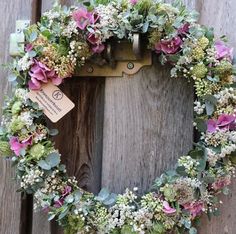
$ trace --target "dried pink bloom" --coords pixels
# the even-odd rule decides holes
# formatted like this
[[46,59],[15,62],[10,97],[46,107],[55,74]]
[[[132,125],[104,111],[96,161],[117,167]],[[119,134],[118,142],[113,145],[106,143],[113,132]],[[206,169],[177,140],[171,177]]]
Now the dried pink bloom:
[[223,178],[225,177],[220,178],[212,184],[212,186],[213,190],[217,191],[222,189],[227,186],[231,184],[231,180],[229,176],[227,177]]
[[228,59],[233,60],[233,48],[226,46],[224,42],[222,41],[217,41],[215,44],[216,54],[216,58],[219,59],[227,58]]
[[26,148],[27,146],[32,144],[32,138],[30,138],[22,142],[19,141],[17,137],[12,137],[10,140],[10,147],[13,152],[14,150],[14,152],[16,156],[20,156],[21,150]]
[[93,45],[92,48],[93,52],[96,53],[101,53],[105,48],[104,44],[101,43],[100,38],[95,35],[96,34],[90,33],[88,36],[87,40]]
[[132,5],[136,5],[138,2],[138,0],[130,0],[130,2]]
[[59,207],[63,206],[64,202],[64,199],[60,199],[56,201],[55,201],[53,206],[56,208],[61,208]]
[[77,27],[83,30],[90,24],[95,24],[99,18],[99,16],[94,12],[87,12],[89,11],[85,8],[81,8],[75,11],[74,11],[72,16],[75,21],[76,21],[77,25]]
[[190,25],[189,23],[185,23],[183,26],[178,29],[178,33],[181,35],[183,35],[189,33]]
[[204,203],[200,201],[195,202],[189,203],[183,205],[185,210],[186,210],[190,212],[191,216],[193,219],[203,211],[204,207]]
[[72,187],[70,186],[66,186],[63,192],[62,197],[66,197],[67,196],[71,193],[72,189]]
[[218,119],[217,124],[219,127],[219,128],[223,128],[228,126],[235,121],[235,116],[231,115],[222,114]]
[[34,47],[32,44],[27,44],[25,47],[25,51],[28,52],[32,51]]
[[58,77],[58,76],[55,71],[56,70],[50,70],[47,66],[40,62],[36,60],[34,60],[34,64],[31,68],[29,74],[31,76],[31,80],[28,83],[30,89],[33,90],[39,90],[41,87],[43,83],[47,83],[50,81],[55,85],[60,85],[62,81],[62,78]]
[[233,115],[221,114],[223,115],[219,116],[218,120],[216,120],[212,119],[208,120],[207,125],[207,131],[211,133],[214,133],[217,129],[217,128],[221,129],[225,129],[226,128],[230,129],[230,130],[235,128],[235,123],[236,117]]
[[155,47],[157,53],[164,52],[162,53],[169,54],[175,54],[180,48],[183,43],[183,42],[179,36],[175,37],[170,40],[161,40],[161,42],[157,43]]
[[207,121],[207,131],[211,133],[215,132],[217,128],[217,122],[215,120],[211,119]]
[[171,207],[170,206],[168,202],[166,201],[164,201],[163,204],[163,212],[167,214],[172,214],[176,212],[176,209],[175,209]]

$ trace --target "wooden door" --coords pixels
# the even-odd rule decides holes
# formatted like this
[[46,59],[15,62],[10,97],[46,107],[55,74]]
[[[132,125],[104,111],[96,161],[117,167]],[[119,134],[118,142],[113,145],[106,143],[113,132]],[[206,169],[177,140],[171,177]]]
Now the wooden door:
[[[169,75],[169,69],[161,67],[154,58],[152,67],[143,68],[138,74],[121,78],[114,78],[104,77],[90,78],[86,77],[82,78],[74,77],[61,86],[62,89],[76,105],[75,109],[54,126],[62,133],[54,139],[63,156],[63,160],[67,167],[70,175],[75,175],[79,181],[81,187],[92,192],[98,192],[101,187],[106,187],[115,192],[123,192],[126,187],[139,187],[140,194],[149,188],[155,178],[162,173],[165,169],[173,167],[179,155],[186,154],[192,145],[193,137],[193,102],[194,98],[192,84],[183,79],[172,80]],[[17,187],[11,179],[15,175],[8,162],[0,160],[0,196],[1,200],[0,229],[0,234],[58,234],[63,232],[54,223],[48,224],[45,214],[32,214],[32,197],[21,198],[20,194],[14,193]],[[236,47],[235,36],[236,25],[234,17],[236,10],[232,0],[223,0],[219,3],[215,0],[185,0],[186,5],[201,11],[201,23],[216,27],[218,35],[223,32],[229,35],[230,43]],[[14,32],[15,19],[30,19],[33,5],[35,19],[37,11],[41,11],[41,1],[25,0],[1,0],[0,14],[1,22],[0,63],[8,61],[8,43],[9,33]],[[234,234],[236,213],[233,208],[236,201],[233,195],[236,191],[233,184],[231,196],[222,200],[227,201],[222,208],[223,213],[220,219],[215,219],[210,223],[204,219],[200,234],[220,234],[225,233]],[[9,88],[5,78],[6,74],[1,68],[1,89],[0,102]],[[42,11],[51,8],[53,0],[42,0]],[[61,3],[71,5],[73,0],[65,0]]]

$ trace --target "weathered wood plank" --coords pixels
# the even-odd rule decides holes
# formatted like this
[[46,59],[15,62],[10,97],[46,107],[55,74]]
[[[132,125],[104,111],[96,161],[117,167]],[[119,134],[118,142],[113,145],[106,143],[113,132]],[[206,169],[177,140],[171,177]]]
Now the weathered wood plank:
[[[236,9],[235,0],[224,0],[220,1],[212,0],[199,0],[198,3],[198,10],[200,10],[200,23],[204,24],[211,27],[215,27],[215,33],[218,37],[222,35],[226,35],[229,40],[229,44],[235,48],[236,48],[236,33],[235,35],[236,27],[236,19],[235,15]],[[231,193],[229,197],[221,196],[223,204],[220,208],[221,212],[221,216],[214,218],[210,223],[205,217],[202,224],[200,234],[232,234],[236,233],[236,222],[235,224],[236,216],[235,208],[236,200],[236,182],[234,181],[231,187]]]
[[[0,160],[0,204],[1,208],[0,219],[0,233],[9,234],[17,234],[26,230],[25,234],[27,233],[27,229],[22,226],[31,222],[31,216],[26,219],[20,219],[21,211],[23,215],[24,209],[21,210],[21,198],[20,194],[16,193],[18,186],[14,180],[11,179],[14,177],[14,169],[11,168],[11,163],[8,161]],[[30,19],[31,13],[31,6],[32,0],[18,0],[12,1],[2,0],[0,10],[0,22],[1,34],[2,36],[0,42],[0,64],[6,63],[10,60],[9,55],[9,39],[10,33],[15,32],[15,23],[17,19]],[[0,76],[1,77],[0,84],[0,103],[3,103],[3,98],[6,93],[10,93],[10,87],[7,81],[7,71],[0,69]],[[22,208],[24,208],[23,204]]]
[[117,78],[106,78],[104,123],[102,185],[116,192],[122,192],[127,187],[131,188],[135,186],[139,187],[141,192],[146,191],[150,186],[155,178],[162,173],[164,169],[169,168],[174,165],[178,156],[187,153],[192,144],[192,108],[193,98],[192,85],[185,80],[181,79],[174,80],[169,77],[169,70],[163,68],[154,61],[152,68],[145,68],[137,74],[131,77]]

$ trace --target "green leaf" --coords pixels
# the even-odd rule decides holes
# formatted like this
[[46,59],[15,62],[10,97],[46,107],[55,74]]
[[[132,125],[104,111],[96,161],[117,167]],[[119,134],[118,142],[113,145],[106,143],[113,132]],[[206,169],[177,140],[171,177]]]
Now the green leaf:
[[202,132],[206,132],[207,128],[207,126],[206,121],[200,118],[196,118],[198,119],[195,119],[196,127],[198,130],[198,131]]
[[148,31],[149,26],[149,22],[147,20],[143,25],[142,32],[145,33]]
[[198,167],[197,165],[197,170],[200,172],[204,171],[206,167],[206,159],[202,159],[198,161],[199,163]]
[[102,202],[108,198],[110,194],[109,193],[108,189],[104,188],[99,192],[99,193],[97,197],[96,198],[97,200]]
[[110,206],[114,204],[116,202],[117,196],[117,195],[113,193],[111,194],[110,194],[108,198],[105,200],[103,202],[104,205]]
[[74,200],[74,196],[71,194],[69,195],[65,198],[65,202],[70,203],[72,203]]
[[60,220],[64,218],[68,213],[69,212],[69,208],[67,206],[63,211],[58,217],[58,220]]
[[61,160],[60,159],[60,155],[56,152],[49,154],[45,160],[47,163],[48,164],[52,167],[51,168],[58,166]]
[[31,41],[29,42],[34,42],[37,38],[38,37],[38,33],[34,31],[30,34],[29,40]]
[[33,50],[28,52],[28,56],[31,58],[33,58],[37,55],[36,51]]
[[51,129],[50,131],[49,129],[49,134],[50,136],[54,136],[58,135],[59,132],[58,129]]
[[179,166],[176,168],[176,172],[180,175],[183,176],[187,176],[188,175],[185,170],[185,167],[183,166]]
[[215,105],[216,105],[218,100],[217,99],[215,96],[211,95],[205,95],[203,98],[203,99],[208,101]]
[[46,170],[50,170],[51,168],[50,164],[48,164],[45,160],[41,160],[38,162],[38,166],[43,169]]
[[82,196],[82,193],[78,190],[73,193],[74,197],[74,201],[75,203],[79,202]]
[[189,234],[197,234],[197,229],[193,227],[192,226],[189,230]]
[[200,159],[204,157],[204,151],[201,149],[197,148],[193,150],[192,149],[189,153],[189,157],[190,156],[194,159]]
[[213,113],[215,109],[215,105],[208,101],[205,101],[206,111],[208,116],[211,116]]
[[45,30],[40,33],[48,39],[50,39],[51,36],[51,32],[50,31],[46,29],[47,30]]
[[13,74],[10,74],[8,77],[8,81],[10,82],[14,82],[17,78],[17,76]]
[[48,221],[50,221],[54,219],[56,215],[57,214],[50,214],[48,217]]

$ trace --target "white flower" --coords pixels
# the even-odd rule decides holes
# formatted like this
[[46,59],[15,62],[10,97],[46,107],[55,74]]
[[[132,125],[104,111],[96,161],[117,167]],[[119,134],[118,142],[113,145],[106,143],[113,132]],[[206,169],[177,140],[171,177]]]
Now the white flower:
[[205,104],[202,105],[199,101],[195,101],[194,104],[195,104],[194,109],[195,112],[199,115],[203,114],[205,108]]
[[30,126],[33,124],[33,117],[32,117],[30,112],[28,111],[24,111],[26,112],[21,112],[20,117],[19,115],[19,119],[25,123],[25,125],[29,127]]
[[32,59],[32,58],[29,57],[28,53],[27,53],[18,61],[18,65],[20,69],[20,70],[24,71],[29,70],[30,66],[34,63]]

